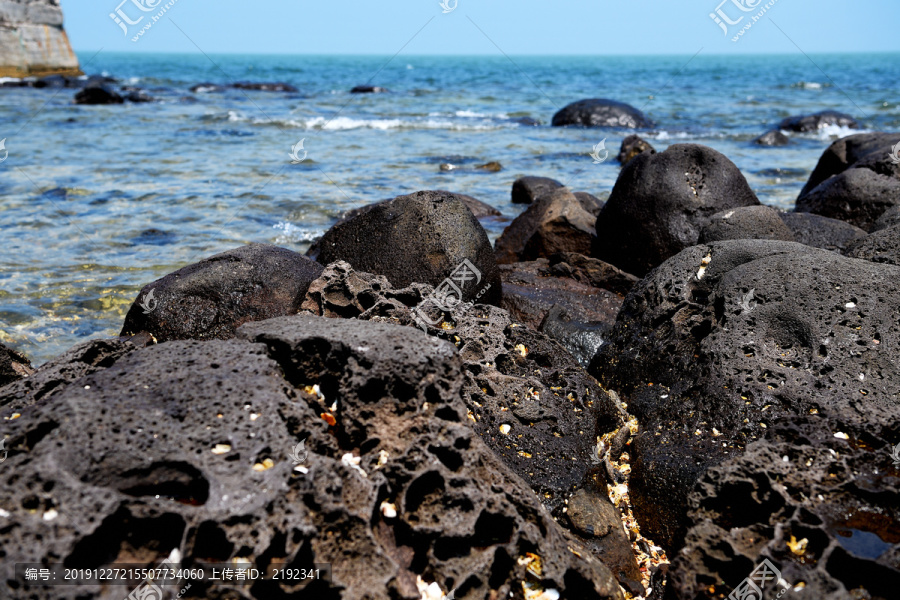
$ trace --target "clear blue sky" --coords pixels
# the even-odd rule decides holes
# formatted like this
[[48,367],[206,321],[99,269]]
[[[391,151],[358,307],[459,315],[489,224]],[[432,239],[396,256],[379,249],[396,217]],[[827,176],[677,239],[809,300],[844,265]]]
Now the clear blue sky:
[[[359,54],[394,55],[408,42],[404,54],[496,54],[498,50],[488,37],[507,54],[693,54],[703,47],[705,54],[746,53],[793,53],[799,48],[808,53],[837,52],[900,52],[900,2],[896,0],[869,0],[852,3],[841,0],[777,0],[762,19],[736,43],[729,39],[741,26],[731,26],[728,37],[709,16],[722,0],[461,0],[449,14],[443,14],[438,0],[177,0],[163,18],[134,43],[130,38],[141,26],[132,26],[128,38],[109,16],[122,0],[61,0],[72,46],[78,51],[199,52],[186,34],[206,53]],[[742,26],[770,0],[727,0],[721,9],[731,21],[747,14]],[[168,0],[127,0],[121,9],[134,21],[141,14],[154,15]],[[153,12],[142,13],[131,2],[161,3]],[[756,7],[750,12],[741,12],[733,1]]]

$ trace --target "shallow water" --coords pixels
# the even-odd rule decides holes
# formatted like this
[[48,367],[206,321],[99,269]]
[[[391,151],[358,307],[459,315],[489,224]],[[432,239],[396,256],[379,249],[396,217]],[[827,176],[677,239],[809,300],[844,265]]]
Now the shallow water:
[[[87,338],[117,335],[126,312],[141,286],[192,261],[249,242],[269,242],[303,251],[347,209],[420,189],[446,189],[470,194],[499,208],[509,218],[484,222],[493,240],[523,208],[509,203],[510,184],[520,175],[544,175],[605,199],[620,169],[612,159],[596,166],[588,154],[603,138],[613,157],[627,132],[549,128],[553,113],[572,100],[607,96],[642,108],[659,126],[645,136],[660,150],[679,142],[700,142],[723,152],[740,167],[763,202],[788,209],[826,146],[849,130],[832,130],[799,136],[786,148],[757,148],[749,142],[785,116],[833,108],[854,115],[866,130],[900,130],[900,55],[817,55],[810,60],[802,55],[753,57],[513,57],[384,57],[193,56],[102,54],[80,56],[85,72],[108,74],[149,91],[159,103],[87,107],[71,105],[75,90],[0,88],[0,138],[5,137],[9,158],[0,165],[0,229],[5,249],[0,262],[0,341],[10,343],[40,363]],[[300,89],[298,94],[239,91],[191,93],[189,87],[204,82],[226,84],[230,81],[286,81]],[[469,167],[493,160],[503,163],[502,172],[439,171],[444,161]],[[349,88],[369,81],[392,90],[389,94],[349,95]],[[290,165],[290,148],[302,139],[309,159],[298,165]],[[516,120],[523,117],[538,119],[543,126],[522,126]]]

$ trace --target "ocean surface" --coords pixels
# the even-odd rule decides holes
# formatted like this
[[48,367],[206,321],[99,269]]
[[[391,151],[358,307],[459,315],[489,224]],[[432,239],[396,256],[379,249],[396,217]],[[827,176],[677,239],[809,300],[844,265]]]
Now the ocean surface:
[[[620,169],[613,159],[627,131],[550,128],[552,114],[571,101],[593,97],[615,98],[640,108],[659,125],[644,135],[659,151],[674,143],[697,142],[720,150],[739,166],[763,202],[789,210],[822,151],[835,139],[854,131],[836,128],[794,136],[788,148],[758,148],[750,142],[786,116],[833,109],[854,115],[865,130],[900,130],[900,54],[801,55],[741,57],[689,56],[647,57],[379,57],[101,54],[79,56],[86,74],[105,74],[148,91],[158,102],[112,106],[73,106],[74,89],[0,88],[0,139],[6,138],[7,159],[0,164],[0,338],[41,364],[85,339],[118,335],[125,313],[143,285],[189,263],[248,242],[274,243],[302,252],[348,209],[421,189],[443,189],[470,194],[501,209],[505,217],[483,222],[493,240],[524,207],[510,204],[510,184],[521,175],[547,176],[606,199]],[[226,85],[234,81],[283,81],[298,87],[298,94],[235,90],[190,92],[190,87],[203,82]],[[350,95],[350,88],[365,83],[386,87],[390,94]],[[596,165],[588,153],[603,139],[612,157]],[[291,165],[290,149],[302,140],[308,160]],[[499,161],[504,169],[494,173],[471,168],[489,161]],[[440,171],[442,162],[464,167],[454,171]],[[539,126],[522,125],[523,118],[538,120]]]

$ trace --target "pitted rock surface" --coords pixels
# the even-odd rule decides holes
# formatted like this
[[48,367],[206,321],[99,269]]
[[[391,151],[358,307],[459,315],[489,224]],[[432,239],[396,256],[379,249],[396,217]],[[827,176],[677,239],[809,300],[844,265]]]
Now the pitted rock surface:
[[[318,580],[294,587],[268,580],[240,586],[227,582],[193,583],[191,597],[264,599],[301,597],[356,600],[421,599],[417,577],[461,598],[524,598],[522,582],[539,582],[568,598],[624,598],[610,571],[566,536],[524,484],[495,457],[465,423],[465,408],[460,398],[461,362],[450,344],[398,326],[298,315],[246,325],[232,341],[176,341],[134,351],[108,368],[78,379],[61,391],[23,410],[21,418],[0,423],[10,454],[0,474],[2,566],[3,597],[24,598],[23,589],[11,587],[15,562],[62,562],[71,567],[90,568],[120,561],[154,566],[178,547],[185,568],[200,560],[228,561],[240,556],[262,570],[275,566],[291,568],[326,562],[333,565],[333,582]],[[27,596],[36,599],[121,598],[123,587],[80,586],[29,586]],[[541,556],[542,571],[537,581],[522,560],[528,552]],[[288,455],[302,440],[308,451],[300,473]],[[396,518],[383,508],[385,501],[396,505]],[[334,427],[319,415],[332,413]]]

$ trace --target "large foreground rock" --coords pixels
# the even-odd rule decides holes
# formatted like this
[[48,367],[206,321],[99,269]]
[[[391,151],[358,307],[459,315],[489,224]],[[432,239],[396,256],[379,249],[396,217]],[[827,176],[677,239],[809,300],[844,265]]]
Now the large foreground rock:
[[568,105],[555,114],[552,120],[552,126],[572,126],[641,129],[653,127],[654,123],[639,110],[634,107],[624,103],[607,99],[585,99]]
[[297,313],[311,281],[321,274],[323,267],[302,255],[286,249],[262,244],[250,244],[209,258],[181,269],[145,286],[126,315],[121,335],[128,336],[144,331],[152,334],[158,342],[181,339],[229,339],[242,323]]
[[795,241],[793,233],[781,218],[779,211],[769,206],[755,206],[741,207],[717,213],[710,218],[707,224],[701,231],[699,238],[699,243],[709,243],[717,241],[744,239],[765,239],[787,241]]
[[561,188],[540,197],[536,202],[532,204],[507,227],[495,243],[495,254],[497,263],[504,264],[546,257],[559,252],[572,252],[584,254],[590,254],[596,216],[587,210],[579,199],[567,189]]
[[461,363],[453,346],[405,327],[296,316],[247,325],[231,341],[178,341],[133,351],[109,367],[79,379],[45,401],[26,408],[19,419],[0,421],[0,431],[11,453],[0,471],[1,542],[5,555],[0,570],[4,597],[47,599],[120,598],[129,587],[88,585],[23,587],[14,574],[15,563],[63,563],[72,568],[99,568],[114,562],[156,566],[176,548],[186,568],[204,561],[228,562],[240,558],[261,571],[329,563],[334,567],[331,581],[192,582],[191,597],[266,599],[295,596],[355,600],[390,598],[421,600],[423,585],[460,598],[522,598],[527,587],[553,589],[563,598],[623,599],[611,572],[558,526],[527,487],[502,464],[465,423],[466,410],[460,399]]
[[809,213],[782,212],[778,215],[791,231],[796,241],[809,246],[829,250],[842,251],[855,241],[864,237],[868,234],[861,229],[843,221]]
[[792,597],[828,600],[855,598],[886,600],[895,597],[900,583],[900,488],[896,462],[892,461],[893,445],[900,437],[900,412],[887,409],[882,415],[870,414],[871,420],[862,427],[815,416],[773,422],[774,431],[765,439],[752,443],[743,454],[705,472],[690,499],[689,529],[684,547],[675,558],[670,571],[666,598],[673,600],[720,599],[731,593],[765,559],[780,571],[783,585],[771,580],[767,585],[765,598]]
[[612,192],[596,222],[596,238],[592,255],[640,277],[682,250],[697,243],[701,230],[713,214],[738,207],[759,205],[759,201],[738,168],[725,156],[708,147],[692,144],[677,144],[658,154],[641,153],[623,168]]
[[900,266],[900,225],[896,225],[872,233],[850,245],[845,252],[847,256],[879,263],[885,263]]
[[72,50],[63,25],[63,15],[58,0],[3,0],[0,4],[0,77],[22,77],[58,74],[77,76],[81,74],[77,57]]
[[345,260],[359,270],[385,276],[396,286],[404,287],[416,282],[437,286],[452,275],[468,260],[479,272],[477,278],[468,273],[466,281],[455,281],[464,301],[470,301],[478,297],[481,303],[499,305],[502,293],[495,259],[486,232],[460,198],[447,192],[424,191],[371,205],[334,225],[307,253],[323,265]]
[[695,482],[709,467],[742,452],[746,445],[762,437],[773,424],[800,415],[816,414],[862,425],[873,415],[895,409],[900,401],[900,367],[895,358],[900,350],[896,311],[900,298],[900,268],[846,258],[838,254],[787,242],[744,240],[693,246],[665,263],[638,284],[628,296],[609,339],[592,362],[592,371],[607,388],[617,391],[641,423],[642,433],[635,440],[631,492],[636,514],[646,535],[672,549],[679,546],[687,527],[687,497]]

